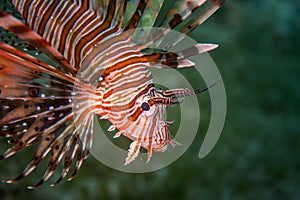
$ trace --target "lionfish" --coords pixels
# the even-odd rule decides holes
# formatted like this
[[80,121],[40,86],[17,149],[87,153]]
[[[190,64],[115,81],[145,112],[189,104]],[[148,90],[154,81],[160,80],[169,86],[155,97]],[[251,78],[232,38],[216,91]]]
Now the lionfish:
[[[154,42],[139,44],[132,39],[133,32],[129,31],[144,26],[153,26],[161,9],[164,1],[150,0],[129,1],[125,0],[11,0],[12,4],[20,14],[9,14],[10,9],[2,7],[0,11],[0,24],[2,31],[10,32],[14,37],[5,41],[1,36],[0,47],[0,136],[8,139],[10,147],[0,155],[1,160],[9,158],[22,149],[37,144],[37,148],[30,163],[20,175],[13,179],[4,182],[9,183],[14,183],[25,177],[35,170],[44,158],[49,157],[48,167],[40,181],[35,185],[28,188],[35,188],[43,184],[53,175],[60,163],[63,163],[63,168],[60,176],[53,186],[65,179],[71,168],[75,169],[69,180],[76,175],[84,160],[89,154],[88,150],[92,147],[93,130],[93,117],[95,113],[102,119],[107,119],[112,125],[109,130],[119,129],[114,137],[124,136],[132,140],[125,163],[128,164],[136,158],[139,153],[141,147],[147,150],[149,162],[153,152],[165,151],[169,144],[175,144],[168,129],[172,122],[165,121],[166,106],[177,105],[181,103],[178,97],[193,95],[208,89],[208,87],[196,90],[182,89],[167,90],[163,91],[155,88],[149,67],[162,68],[169,66],[173,68],[189,67],[195,65],[187,57],[205,52],[214,49],[218,45],[210,44],[199,44],[178,52],[165,52],[145,51]],[[183,34],[188,34],[202,23],[222,5],[225,0],[181,0],[173,2],[175,6],[164,16],[159,25],[167,30],[178,28]],[[48,64],[25,51],[23,47],[45,54],[54,62],[56,66]],[[157,41],[169,31],[163,31],[152,34],[152,41]],[[133,12],[128,14],[130,5]]]

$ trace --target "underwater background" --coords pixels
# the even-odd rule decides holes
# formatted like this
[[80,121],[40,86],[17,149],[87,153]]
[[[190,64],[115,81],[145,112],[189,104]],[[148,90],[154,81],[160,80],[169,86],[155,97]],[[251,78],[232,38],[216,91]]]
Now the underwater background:
[[[220,44],[219,48],[210,53],[220,71],[225,85],[227,96],[227,117],[223,132],[218,142],[212,151],[203,159],[198,159],[198,152],[208,126],[209,118],[209,108],[203,110],[202,120],[199,131],[193,143],[185,154],[166,168],[153,172],[141,174],[130,174],[117,171],[104,165],[91,156],[84,163],[79,173],[75,179],[69,182],[65,181],[55,187],[50,187],[48,183],[36,190],[30,190],[25,187],[34,184],[42,174],[43,170],[38,171],[21,181],[12,185],[0,183],[0,199],[6,200],[19,199],[60,199],[64,200],[87,199],[202,199],[206,200],[215,199],[227,200],[240,199],[262,199],[266,200],[281,199],[300,199],[300,116],[299,112],[300,88],[300,2],[295,0],[278,1],[270,0],[228,0],[225,5],[189,36],[200,42],[211,42]],[[5,161],[0,161],[0,179],[12,178],[22,171],[31,157],[33,152],[27,154],[21,153]],[[203,99],[203,105],[209,104],[205,93]],[[1,153],[5,149],[1,146]],[[4,144],[3,138],[0,144]]]

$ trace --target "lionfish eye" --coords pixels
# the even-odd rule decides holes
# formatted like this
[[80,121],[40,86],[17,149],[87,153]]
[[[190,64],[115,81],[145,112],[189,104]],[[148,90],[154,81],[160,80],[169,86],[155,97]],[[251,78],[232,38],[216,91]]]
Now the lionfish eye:
[[147,111],[151,110],[150,109],[150,107],[148,103],[147,102],[143,102],[141,105],[142,110]]

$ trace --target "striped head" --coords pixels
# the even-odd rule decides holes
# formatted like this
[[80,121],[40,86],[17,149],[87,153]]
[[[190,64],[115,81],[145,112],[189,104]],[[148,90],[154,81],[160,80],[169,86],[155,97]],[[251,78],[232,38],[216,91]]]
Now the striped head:
[[148,157],[147,162],[149,162],[153,152],[162,152],[166,150],[168,145],[170,144],[174,146],[175,142],[173,141],[170,133],[167,127],[173,123],[165,121],[166,115],[166,104],[159,104],[155,103],[155,99],[161,97],[161,94],[157,93],[154,87],[151,86],[146,93],[142,94],[136,98],[134,103],[131,108],[128,108],[127,113],[121,114],[117,114],[119,120],[121,121],[116,121],[114,117],[108,118],[114,125],[119,131],[116,135],[117,138],[121,134],[129,138],[133,141],[130,146],[129,152],[125,162],[125,166],[126,165],[136,158],[138,154],[141,147],[145,148],[148,152]]

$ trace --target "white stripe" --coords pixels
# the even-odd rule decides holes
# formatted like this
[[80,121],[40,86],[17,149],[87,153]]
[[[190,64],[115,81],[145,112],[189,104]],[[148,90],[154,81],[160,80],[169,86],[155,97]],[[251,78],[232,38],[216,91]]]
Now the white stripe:
[[[53,43],[53,44],[57,50],[59,48],[60,42],[59,38],[62,34],[65,29],[65,26],[67,23],[73,16],[72,14],[68,17],[67,18],[68,14],[73,13],[73,14],[77,12],[80,8],[75,5],[77,4],[72,4],[67,10],[64,14],[61,19],[61,22],[64,22],[59,27],[57,31],[57,36],[58,40]],[[64,56],[66,56],[65,54],[67,53],[64,53]]]
[[[105,66],[105,68],[108,68],[122,62],[134,57],[139,58],[143,56],[142,54],[133,54],[135,52],[133,50],[132,53],[132,54],[131,54],[123,58],[117,59],[116,58],[125,53],[131,53],[130,51],[120,54],[116,55],[117,56],[110,58],[108,55],[107,58],[109,58],[102,62],[91,63],[91,66]],[[94,73],[90,73],[90,74],[91,75],[87,76],[88,80],[92,78],[95,72],[96,73],[100,73],[100,71],[104,68],[102,67],[99,68],[94,70]],[[139,66],[147,62],[138,62]]]
[[[72,51],[71,55],[73,60],[74,58],[75,47],[74,49],[73,47],[76,40],[80,40],[82,37],[82,29],[86,27],[82,27],[84,23],[89,20],[93,17],[93,13],[85,11],[75,23],[74,25],[74,29],[73,29],[72,33],[68,34],[66,42],[67,46],[69,46],[71,51]],[[73,36],[73,33],[76,32],[76,36],[73,44],[70,41]]]
[[[45,29],[48,30],[44,32],[44,38],[52,44],[53,38],[50,38],[51,33],[55,31],[53,30],[58,26],[59,26],[60,19],[57,18],[61,13],[63,9],[66,5],[68,3],[64,1],[60,1],[56,7],[55,8],[52,15],[53,19],[52,20],[50,16],[50,18],[46,25]],[[55,37],[55,34],[52,35]]]
[[39,24],[40,26],[43,19],[44,15],[48,10],[51,5],[51,3],[49,3],[46,1],[45,0],[38,10],[40,12],[36,14],[38,15],[34,17],[36,17],[36,19],[34,25],[34,27],[33,25],[35,31],[38,32],[39,28],[40,30]]
[[[63,20],[65,16],[67,13],[68,12],[64,12],[64,16],[63,14],[61,19],[56,19],[58,23],[59,22],[55,27],[56,28],[52,31],[55,33],[58,33],[59,29],[61,29],[63,25],[64,24],[60,24],[61,22],[65,22]],[[50,42],[52,45],[53,46],[57,49],[58,49],[57,43],[59,46],[60,41],[59,39],[61,38],[57,37],[61,35],[55,34],[52,35],[55,37],[51,38],[53,39],[49,38],[51,42]],[[64,11],[67,5],[67,2],[66,5],[65,3],[61,9],[61,11]],[[57,17],[59,16],[58,14]]]

